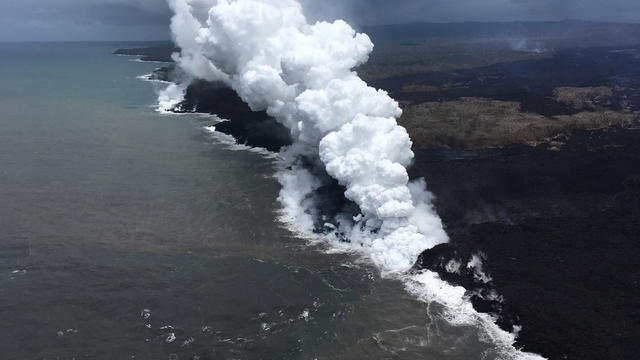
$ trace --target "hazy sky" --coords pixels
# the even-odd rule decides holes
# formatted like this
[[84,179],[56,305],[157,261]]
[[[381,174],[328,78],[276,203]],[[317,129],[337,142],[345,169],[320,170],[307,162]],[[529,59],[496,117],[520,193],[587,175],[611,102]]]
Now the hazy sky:
[[[479,21],[545,20],[579,19],[624,22],[640,22],[640,0],[303,0],[311,18],[345,18],[359,25],[424,21],[438,22]],[[0,0],[0,41],[45,40],[136,40],[167,39],[170,12],[164,0]]]

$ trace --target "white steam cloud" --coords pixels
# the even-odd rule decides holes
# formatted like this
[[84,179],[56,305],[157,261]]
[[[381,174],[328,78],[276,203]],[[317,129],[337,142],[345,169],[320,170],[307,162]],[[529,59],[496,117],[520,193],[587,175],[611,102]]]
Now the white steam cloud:
[[[367,61],[374,46],[367,35],[357,33],[344,21],[308,23],[298,2],[290,0],[169,0],[170,5],[176,14],[172,22],[173,38],[182,51],[174,57],[180,67],[194,78],[223,82],[232,87],[254,111],[264,110],[290,130],[294,143],[286,152],[289,159],[303,157],[322,163],[328,174],[346,188],[345,196],[359,206],[361,215],[352,220],[342,221],[341,229],[352,242],[369,249],[372,260],[387,271],[406,271],[412,266],[421,252],[448,240],[439,218],[433,210],[423,182],[410,184],[406,168],[413,160],[412,143],[405,129],[395,122],[402,112],[397,103],[384,91],[371,88],[351,69]],[[293,198],[303,202],[314,188],[286,179],[283,183],[282,201],[291,209]],[[181,88],[174,86],[161,95],[161,105],[175,105]],[[300,219],[311,210],[303,204],[296,204],[299,211],[292,211],[291,215]],[[296,176],[305,178],[304,169],[295,169]]]

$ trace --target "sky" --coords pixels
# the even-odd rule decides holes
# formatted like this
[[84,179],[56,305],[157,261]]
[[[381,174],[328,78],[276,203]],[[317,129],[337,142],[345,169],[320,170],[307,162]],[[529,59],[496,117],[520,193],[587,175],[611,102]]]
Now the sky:
[[[344,18],[357,26],[411,22],[512,21],[560,20],[569,19],[640,23],[640,0],[302,0],[309,18],[314,20]],[[171,13],[164,0],[0,0],[0,41],[103,40],[156,40],[169,39],[168,25]]]

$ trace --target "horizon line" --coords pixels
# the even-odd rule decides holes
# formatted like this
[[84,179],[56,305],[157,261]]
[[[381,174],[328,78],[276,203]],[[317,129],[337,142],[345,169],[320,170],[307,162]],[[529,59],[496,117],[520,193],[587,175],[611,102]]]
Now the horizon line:
[[[482,21],[475,20],[453,21],[438,22],[432,21],[418,21],[399,23],[369,24],[367,25],[352,25],[360,29],[391,26],[416,25],[424,24],[443,25],[466,24],[504,24],[527,23],[535,24],[536,23],[558,23],[575,22],[599,24],[622,25],[640,25],[640,22],[630,22],[606,20],[595,20],[573,19],[568,18],[560,20],[515,20],[493,21]],[[164,39],[110,39],[106,40],[100,39],[82,39],[78,40],[70,39],[25,39],[21,40],[5,39],[0,39],[0,43],[115,43],[130,42],[134,43],[157,42],[174,42],[169,38]]]

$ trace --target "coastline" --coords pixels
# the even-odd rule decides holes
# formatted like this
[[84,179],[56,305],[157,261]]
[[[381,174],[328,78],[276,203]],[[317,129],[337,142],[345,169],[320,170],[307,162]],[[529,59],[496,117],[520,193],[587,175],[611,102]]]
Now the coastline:
[[[597,292],[578,293],[573,288],[601,286],[609,277],[622,275],[637,279],[640,272],[620,274],[624,270],[633,270],[633,265],[626,263],[620,266],[619,259],[627,253],[639,253],[630,241],[637,232],[638,191],[632,168],[637,170],[639,151],[633,145],[639,137],[636,130],[613,128],[580,130],[567,137],[560,151],[547,142],[534,146],[517,145],[456,151],[449,148],[417,148],[414,166],[409,170],[412,178],[427,177],[428,187],[437,197],[436,206],[452,238],[451,243],[423,252],[415,268],[433,270],[450,283],[465,286],[476,311],[497,315],[498,325],[510,332],[519,330],[513,325],[523,326],[515,345],[551,358],[597,359],[609,356],[611,349],[604,343],[613,344],[632,338],[640,330],[632,321],[624,324],[627,335],[616,335],[602,318],[593,324],[587,315],[596,313],[602,304]],[[240,143],[276,151],[287,144],[286,134],[277,129],[278,124],[263,113],[253,113],[231,90],[205,83],[194,86],[177,111],[215,114],[231,120],[216,125],[216,131],[233,136]],[[624,154],[629,154],[620,168],[628,170],[598,187],[589,187],[595,180],[577,172],[567,183],[578,189],[562,188],[564,179],[572,169],[566,165],[580,161],[580,155],[595,153],[602,156],[579,163],[581,167],[588,168]],[[620,227],[620,221],[628,224],[616,242],[627,244],[621,247],[608,247],[600,239]],[[585,269],[585,257],[598,263],[601,273],[597,282],[584,273],[582,277],[575,275]],[[485,282],[475,266],[467,267],[474,255],[479,256],[490,281]],[[633,297],[610,307],[624,314],[633,308]],[[631,346],[620,351],[619,356],[624,358],[639,351]],[[457,273],[446,266],[453,260],[462,265]],[[522,190],[532,185],[539,189],[523,197]],[[546,259],[560,250],[564,251],[562,258]],[[582,305],[580,313],[572,312],[577,300]],[[590,323],[589,329],[576,330],[586,321]],[[597,255],[615,251],[608,259]],[[548,163],[556,161],[550,168],[535,165]],[[585,240],[577,245],[571,241],[576,237]],[[539,172],[535,178],[527,179],[533,170]],[[225,102],[215,102],[210,99],[223,97]],[[557,305],[565,302],[574,306],[567,307]],[[606,170],[596,168],[598,172],[608,175]],[[465,180],[476,178],[469,186]],[[464,184],[451,179],[465,179]],[[633,283],[625,285],[637,290]],[[539,284],[539,278],[549,282]],[[543,184],[535,185],[541,178]]]

